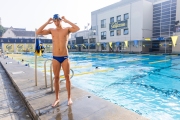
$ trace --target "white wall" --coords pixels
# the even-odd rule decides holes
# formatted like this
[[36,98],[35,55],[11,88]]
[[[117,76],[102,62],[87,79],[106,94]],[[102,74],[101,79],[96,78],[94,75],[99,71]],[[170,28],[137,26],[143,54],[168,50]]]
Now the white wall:
[[[102,13],[98,14],[98,38],[99,42],[108,42],[113,41],[111,42],[130,40],[142,40],[144,35],[144,37],[151,37],[152,35],[152,15],[153,17],[152,8],[153,7],[152,3],[145,0],[138,0],[140,1],[133,2],[117,8],[115,8],[111,10],[105,11]],[[124,35],[123,32],[124,29],[121,29],[121,35],[119,36],[116,35],[116,30],[114,30],[114,36],[110,36],[110,32],[109,28],[110,18],[113,17],[114,17],[116,23],[116,17],[119,15],[121,15],[121,19],[123,22],[124,18],[124,14],[127,14],[125,13],[129,13],[128,25],[129,33],[128,35]],[[106,28],[101,28],[101,20],[104,20],[102,19],[106,19]],[[104,32],[102,31],[106,31],[106,38],[105,40],[101,40],[101,32]],[[149,29],[147,30],[149,31],[145,30],[143,33],[143,29]]]
[[[180,22],[180,0],[177,0],[176,13],[176,21],[178,21],[179,20]],[[180,24],[180,23],[179,22],[179,24]]]
[[142,33],[143,31],[142,35],[144,38],[148,38],[152,37],[152,31],[153,27],[152,29],[153,25],[153,3],[149,2],[145,0],[143,2],[143,25],[142,30],[143,28]]
[[[172,53],[180,53],[180,32],[178,33],[174,34],[178,36],[178,37],[175,48],[172,44]],[[180,22],[180,0],[177,0],[176,13],[176,21],[178,21],[179,20]],[[180,23],[179,24],[180,26]]]
[[175,36],[178,36],[178,39],[177,39],[175,47],[174,47],[172,42],[172,53],[179,53],[180,55],[180,31],[178,34],[177,32]]
[[[120,36],[116,36],[116,30],[114,30],[114,36],[110,36],[110,32],[109,28],[110,20],[111,17],[114,17],[114,21],[116,22],[116,17],[119,15],[121,15],[121,20],[124,20],[124,14],[129,13],[130,16],[130,5],[125,5],[127,6],[123,6],[119,8],[118,8],[103,12],[104,13],[98,14],[98,36],[99,34],[98,38],[99,42],[103,42],[116,41],[123,41],[129,38],[130,35],[123,35],[123,29],[121,29],[121,34]],[[102,19],[106,19],[106,28],[101,28],[101,20],[104,20]],[[106,38],[105,40],[101,40],[101,32],[104,32],[102,31],[106,31]],[[130,22],[128,19],[128,29],[130,26]]]
[[6,31],[3,35],[2,38],[16,38],[15,34],[9,29],[7,30]]
[[130,14],[131,20],[131,30],[130,28],[131,35],[130,39],[133,40],[142,40],[142,36],[143,20],[143,2],[142,0],[137,2],[136,2],[132,4],[131,5],[131,16]]

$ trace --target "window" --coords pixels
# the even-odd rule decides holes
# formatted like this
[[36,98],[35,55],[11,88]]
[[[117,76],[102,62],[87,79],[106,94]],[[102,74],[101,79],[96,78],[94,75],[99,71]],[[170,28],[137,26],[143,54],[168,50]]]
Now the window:
[[124,15],[124,20],[130,19],[129,18],[129,14],[127,13],[125,14]]
[[160,20],[161,18],[161,14],[157,14],[153,13],[153,20]]
[[153,17],[153,21],[160,21],[161,19],[161,17],[159,16],[157,17]]
[[160,27],[153,27],[153,30],[160,30]]
[[169,24],[163,23],[161,23],[161,27],[167,26],[169,28],[171,24],[170,25],[170,21]]
[[96,49],[96,45],[90,45],[89,48],[92,49]]
[[171,20],[171,21],[175,21],[176,17],[172,17]]
[[170,18],[170,15],[165,15],[167,16],[162,16],[162,19],[165,19]]
[[84,39],[84,43],[88,43],[88,39]]
[[160,13],[161,11],[161,7],[155,7],[157,8],[153,8],[153,12],[155,12]]
[[160,26],[159,22],[158,24],[153,23],[153,27],[160,27]]
[[117,36],[121,35],[121,30],[117,30]]
[[169,28],[169,25],[165,25],[167,26],[161,26],[161,29],[165,29]]
[[114,31],[110,31],[110,36],[114,36]]
[[104,19],[105,20],[101,20],[101,28],[106,28],[106,20]]
[[171,0],[171,1],[176,3],[178,1],[176,0]]
[[173,31],[170,31],[170,35],[173,34]]
[[153,17],[156,17],[158,14],[160,17],[161,13],[161,12],[153,12]]
[[169,28],[165,28],[167,29],[161,29],[161,32],[168,32],[169,30]]
[[154,36],[160,36],[160,33],[156,33],[154,34],[152,35]]
[[170,17],[163,19],[161,19],[161,22],[166,22],[170,21]]
[[91,38],[90,41],[90,43],[96,43],[96,39],[95,38]]
[[102,50],[106,50],[106,44],[101,44],[101,48]]
[[162,35],[160,36],[169,36],[169,32],[164,32],[160,34]]
[[165,1],[167,2],[162,2],[163,7],[165,5],[169,5],[170,3],[170,1]]
[[161,14],[161,10],[158,10],[154,9],[153,12],[153,14]]
[[168,11],[170,11],[170,8],[164,8],[163,6],[162,10],[163,12]]
[[161,3],[157,4],[156,4],[152,7],[156,8],[154,7],[161,7]]
[[171,7],[171,11],[174,10],[176,10],[176,6],[174,7],[175,6]]
[[170,21],[172,22],[170,23],[174,25],[175,23],[175,21]]
[[68,44],[71,44],[71,41],[68,41]]
[[106,31],[102,31],[104,32],[101,32],[101,40],[106,39]]
[[170,25],[170,21],[165,21],[167,22],[162,22],[161,25],[162,26]]
[[117,17],[117,21],[121,21],[121,15],[120,15],[118,16]]
[[110,19],[110,23],[113,23],[114,21],[114,17],[111,17]]
[[170,11],[166,11],[168,12],[164,12],[163,11],[162,16],[170,15]]
[[128,35],[129,34],[129,30],[128,29],[124,29],[124,35]]
[[162,8],[170,8],[170,4],[166,5],[163,5]]
[[153,17],[155,19],[161,19],[161,15],[159,14],[154,14]]
[[72,40],[72,44],[76,44],[75,40]]
[[155,30],[154,29],[153,34],[158,33],[160,33],[160,30]]
[[171,14],[171,17],[176,17],[176,14]]
[[172,3],[171,6],[176,6],[177,3]]
[[171,10],[171,14],[176,14],[176,10]]

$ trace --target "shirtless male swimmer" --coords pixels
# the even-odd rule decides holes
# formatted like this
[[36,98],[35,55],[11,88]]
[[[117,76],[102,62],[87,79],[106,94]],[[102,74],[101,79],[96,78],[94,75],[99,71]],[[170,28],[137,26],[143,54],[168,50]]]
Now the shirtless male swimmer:
[[[39,35],[46,35],[51,34],[52,38],[53,48],[53,62],[52,60],[53,68],[54,77],[55,97],[56,95],[55,101],[52,105],[52,107],[55,107],[59,102],[59,85],[60,73],[61,65],[64,72],[64,74],[66,81],[66,87],[68,94],[68,105],[70,105],[72,104],[71,95],[71,90],[70,71],[70,62],[68,58],[68,51],[67,46],[70,32],[71,33],[76,32],[81,29],[76,25],[68,20],[63,16],[64,17],[61,17],[57,14],[56,14],[52,17],[54,18],[51,18],[36,31],[36,34]],[[44,29],[47,25],[52,23],[53,21],[56,26],[56,28]],[[73,27],[65,27],[67,28],[62,27],[62,21],[71,25]]]

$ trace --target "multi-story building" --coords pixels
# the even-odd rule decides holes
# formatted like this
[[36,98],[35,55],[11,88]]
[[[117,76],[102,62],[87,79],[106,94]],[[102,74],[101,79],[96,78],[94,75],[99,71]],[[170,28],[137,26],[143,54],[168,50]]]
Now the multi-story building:
[[[71,36],[77,35],[69,40],[75,40],[74,44],[83,44],[82,46],[77,46],[73,49],[79,51],[83,47],[85,43],[92,44],[89,39],[93,39],[95,46],[95,50],[100,51],[118,50],[122,51],[135,52],[174,52],[174,47],[171,38],[171,36],[175,35],[175,24],[180,19],[176,17],[179,15],[177,8],[180,4],[179,0],[121,0],[121,1],[97,10],[91,13],[91,29],[85,31],[77,32]],[[77,43],[76,37],[78,37],[80,36],[85,40]],[[86,49],[81,51],[88,51],[86,46]],[[89,34],[81,34],[83,33],[91,33]],[[93,36],[90,35],[93,34]]]
[[174,30],[174,26],[176,19],[176,7],[177,1],[175,0],[164,0],[163,2],[161,1],[154,3],[153,8],[153,38],[164,37],[168,37],[173,35]]
[[174,35],[177,36],[178,36],[175,46],[172,47],[172,52],[176,53],[180,53],[180,0],[177,0],[176,11],[176,16],[175,27],[175,31]]
[[[9,27],[11,28],[6,28],[6,30],[4,34],[3,33],[2,38],[27,38],[27,39],[31,38],[35,38],[35,31],[26,31],[26,29],[24,28],[17,28]],[[42,36],[37,36],[42,39],[46,39],[46,37],[41,35]]]

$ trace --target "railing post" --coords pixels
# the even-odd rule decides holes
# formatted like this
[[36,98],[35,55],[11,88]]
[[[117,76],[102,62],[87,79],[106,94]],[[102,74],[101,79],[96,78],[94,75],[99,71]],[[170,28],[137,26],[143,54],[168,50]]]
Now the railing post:
[[47,89],[47,83],[46,70],[46,60],[44,64],[44,68],[45,80],[45,86]]
[[51,86],[51,90],[53,93],[53,84],[52,71],[52,64],[51,62],[50,69],[50,74]]
[[[35,53],[35,86],[37,86],[37,55]],[[36,31],[37,29],[35,29],[35,50],[36,48],[36,36],[37,38]]]
[[44,63],[44,69],[45,81],[45,86],[47,89],[47,82],[46,69],[46,63],[48,60],[52,60],[51,59],[47,59]]

